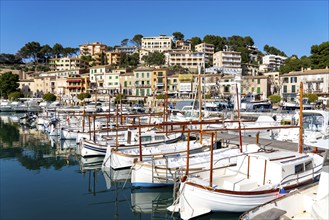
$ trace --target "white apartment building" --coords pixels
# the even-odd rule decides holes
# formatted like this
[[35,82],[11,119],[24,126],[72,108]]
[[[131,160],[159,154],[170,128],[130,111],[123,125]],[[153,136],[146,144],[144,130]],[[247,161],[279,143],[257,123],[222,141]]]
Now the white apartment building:
[[83,69],[88,68],[88,63],[78,58],[62,57],[64,58],[56,58],[50,59],[50,69],[53,70],[57,71],[57,70],[61,71],[62,70]]
[[89,71],[90,87],[91,92],[93,93],[99,90],[103,90],[104,88],[104,84],[105,74],[111,72],[111,70],[110,66],[106,65],[101,65],[103,66],[97,66],[91,67]]
[[234,68],[241,68],[241,54],[240,52],[230,51],[219,51],[213,54],[213,66],[219,67]]
[[161,36],[153,37],[143,37],[141,43],[141,49],[144,49],[149,51],[150,52],[156,52],[154,51],[162,52],[172,49],[173,43],[173,37],[171,36],[159,35]]
[[276,71],[279,67],[283,65],[285,60],[288,58],[286,57],[275,55],[267,55],[262,58],[263,62],[263,66],[261,67],[265,70],[261,70],[265,72],[268,71]]
[[115,48],[115,52],[121,53],[125,53],[129,55],[131,55],[137,52],[138,52],[138,47],[136,46],[120,46],[122,47],[117,47]]
[[214,51],[214,46],[213,44],[205,43],[200,43],[202,44],[195,45],[195,51],[197,52],[201,52],[205,53],[205,58],[206,62],[209,62],[209,59],[213,57]]
[[191,70],[197,70],[198,66],[205,68],[205,54],[202,52],[191,52],[184,50],[171,50],[166,52],[165,51],[166,60],[166,64],[170,66],[173,66],[178,65],[184,68],[187,68]]

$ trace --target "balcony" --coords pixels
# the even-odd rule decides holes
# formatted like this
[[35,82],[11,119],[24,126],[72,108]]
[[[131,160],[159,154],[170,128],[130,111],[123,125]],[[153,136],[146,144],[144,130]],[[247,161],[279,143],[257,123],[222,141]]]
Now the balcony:
[[306,81],[307,83],[318,82],[322,82],[325,80],[322,78],[319,78],[315,79],[307,79]]
[[151,88],[151,85],[144,84],[146,85],[137,85],[134,87],[139,88]]

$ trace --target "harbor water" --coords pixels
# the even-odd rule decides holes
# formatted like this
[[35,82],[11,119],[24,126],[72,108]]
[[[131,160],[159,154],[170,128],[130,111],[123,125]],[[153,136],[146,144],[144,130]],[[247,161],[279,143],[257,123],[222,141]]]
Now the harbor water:
[[[173,215],[165,209],[173,202],[172,187],[155,189],[132,189],[129,179],[130,170],[105,170],[101,168],[103,157],[87,158],[81,158],[75,154],[76,148],[75,141],[61,141],[56,137],[51,137],[44,133],[41,128],[24,126],[19,123],[19,115],[1,113],[0,126],[0,220],[22,220],[29,219],[34,220],[65,219],[180,219],[178,214]],[[241,213],[215,213],[203,216],[197,219],[227,219],[236,220]]]

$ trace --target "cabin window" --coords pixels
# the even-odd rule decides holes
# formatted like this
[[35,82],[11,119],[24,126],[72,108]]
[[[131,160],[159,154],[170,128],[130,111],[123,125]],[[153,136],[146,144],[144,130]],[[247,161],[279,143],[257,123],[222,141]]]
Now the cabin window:
[[304,172],[304,164],[299,164],[295,166],[295,174],[301,173]]
[[312,161],[307,161],[305,164],[305,171],[311,170],[313,167]]
[[155,136],[155,140],[164,140],[166,138],[163,136]]
[[152,137],[150,136],[142,136],[141,139],[142,142],[150,142],[152,139]]

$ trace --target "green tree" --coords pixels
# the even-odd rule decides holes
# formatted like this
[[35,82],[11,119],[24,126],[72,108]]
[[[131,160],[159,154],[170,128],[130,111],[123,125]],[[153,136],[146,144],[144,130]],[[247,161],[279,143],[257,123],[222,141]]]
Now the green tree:
[[146,62],[147,65],[153,65],[160,66],[164,64],[165,64],[165,56],[164,54],[157,51],[153,52],[150,52],[148,55],[143,57],[142,59]]
[[311,48],[311,55],[310,57],[312,65],[312,68],[317,69],[319,69],[329,67],[329,41],[325,42],[321,43],[323,44],[317,45],[313,45]]
[[165,94],[158,94],[156,97],[156,99],[165,99]]
[[276,55],[283,56],[287,57],[287,55],[282,51],[272,46],[270,46],[266,44],[263,49],[267,54],[271,54]]
[[24,59],[33,59],[31,60],[35,63],[38,63],[39,54],[41,49],[40,43],[38,42],[36,42],[32,41],[34,42],[29,42],[24,45],[18,52],[19,57],[23,58]]
[[62,52],[64,57],[72,57],[73,55],[77,55],[79,50],[79,48],[77,48],[65,47],[67,48],[63,48],[63,52]]
[[183,34],[180,32],[176,32],[172,33],[172,34],[174,38],[174,41],[181,40],[185,39],[184,38],[184,34]]
[[55,95],[51,93],[46,93],[48,94],[43,95],[43,100],[48,101],[55,101],[57,97]]
[[0,56],[0,64],[21,64],[23,63],[21,58],[16,55],[12,54],[7,54],[1,53]]
[[136,34],[131,41],[131,43],[132,43],[136,46],[140,48],[141,46],[141,42],[143,37],[144,36],[140,34]]
[[286,59],[284,65],[282,65],[279,69],[280,73],[288,73],[292,71],[300,71],[302,67],[303,68],[307,68],[311,66],[311,61],[308,57],[304,56],[300,58],[299,60],[297,56],[291,56],[290,58]]
[[81,93],[77,95],[77,98],[82,101],[84,101],[85,98],[91,98],[91,94],[87,93]]
[[18,85],[19,77],[19,76],[15,74],[12,74],[12,72],[7,72],[1,75],[0,76],[0,88],[1,96],[7,98],[9,94],[13,92],[18,91],[19,83]]
[[121,42],[121,46],[127,46],[127,45],[129,41],[129,39],[125,38],[127,39],[123,39]]
[[12,101],[15,101],[19,99],[17,98],[21,98],[25,96],[20,92],[18,91],[14,92],[10,92],[12,93],[8,94],[8,99]]
[[250,36],[246,36],[245,38],[244,36],[244,42],[246,47],[249,46],[253,46],[254,45],[254,41]]
[[318,99],[318,95],[317,94],[309,93],[307,94],[305,94],[302,96],[308,98],[309,103],[315,103]]
[[277,94],[272,94],[274,95],[269,96],[269,101],[270,99],[271,103],[279,103],[281,100],[281,96]]
[[191,43],[191,47],[192,51],[195,51],[195,45],[200,44],[202,42],[200,38],[198,37],[193,37],[190,39]]
[[40,50],[39,55],[40,53],[40,59],[44,60],[43,61],[43,63],[48,63],[49,58],[52,58],[54,56],[52,48],[47,44],[45,46],[44,44]]
[[127,99],[126,98],[126,95],[124,94],[116,94],[115,99],[115,104],[116,104],[120,103],[120,99],[123,100]]
[[203,41],[206,43],[213,44],[215,49],[215,52],[220,51],[222,51],[224,47],[227,43],[226,39],[222,37],[213,35],[206,35],[205,37],[204,35]]
[[64,49],[62,45],[58,43],[56,43],[53,47],[52,49],[55,57],[58,58],[60,58],[63,54],[64,53]]
[[188,71],[188,69],[183,67],[179,65],[174,65],[176,66],[169,66],[168,68],[176,73],[187,73]]

